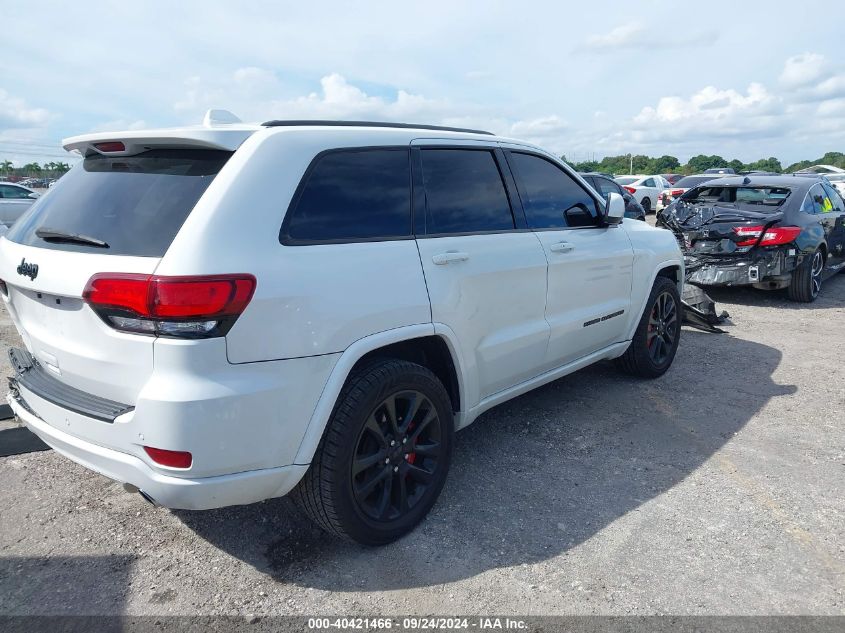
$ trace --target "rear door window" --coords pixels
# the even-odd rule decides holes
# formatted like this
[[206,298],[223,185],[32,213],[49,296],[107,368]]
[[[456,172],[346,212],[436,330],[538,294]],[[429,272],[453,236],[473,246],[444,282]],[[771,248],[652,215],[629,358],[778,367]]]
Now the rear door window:
[[282,243],[307,243],[399,239],[411,236],[411,204],[409,150],[404,148],[332,150],[317,158],[305,176],[287,214],[282,230]]
[[[60,179],[49,194],[39,198],[6,235],[7,239],[21,244],[50,249],[118,255],[162,257],[195,205],[230,156],[231,151],[164,149],[148,151],[137,155],[120,157],[92,156],[85,159]],[[55,237],[57,234],[92,238],[100,247]],[[53,237],[38,237],[39,233]]]
[[623,192],[617,184],[605,178],[597,177],[596,176],[595,181],[597,185],[597,189],[602,196],[605,197],[610,193],[615,193],[622,195]]
[[518,175],[520,196],[529,226],[534,229],[594,226],[598,224],[598,213],[595,200],[577,181],[555,164],[539,156],[518,152],[511,152],[509,161]]
[[426,200],[426,234],[476,233],[509,230],[514,228],[514,221],[508,197],[497,162],[490,150],[454,149],[423,149],[421,153],[423,178]]
[[843,200],[835,190],[834,188],[826,183],[822,183],[822,186],[825,192],[826,196],[830,203],[830,210],[834,212],[843,212]]

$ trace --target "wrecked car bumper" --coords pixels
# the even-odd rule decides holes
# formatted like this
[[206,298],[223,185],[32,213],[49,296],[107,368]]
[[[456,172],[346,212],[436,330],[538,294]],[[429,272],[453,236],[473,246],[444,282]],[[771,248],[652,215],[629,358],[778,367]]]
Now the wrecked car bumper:
[[754,253],[752,257],[721,256],[688,256],[687,261],[687,281],[697,284],[715,286],[761,285],[768,287],[780,287],[784,284],[788,284],[792,272],[798,264],[798,257],[793,249],[772,249]]

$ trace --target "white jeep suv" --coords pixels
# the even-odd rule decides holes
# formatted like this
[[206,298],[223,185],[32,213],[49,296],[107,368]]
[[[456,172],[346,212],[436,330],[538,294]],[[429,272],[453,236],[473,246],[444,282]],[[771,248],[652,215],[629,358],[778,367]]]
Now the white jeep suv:
[[308,514],[327,531],[368,544],[387,543],[412,529],[434,505],[448,472],[454,433],[497,404],[600,360],[615,359],[627,372],[657,378],[670,367],[679,342],[683,261],[673,234],[622,218],[624,202],[617,194],[603,200],[561,160],[532,145],[471,130],[357,122],[273,121],[258,126],[208,119],[195,128],[91,134],[64,141],[84,157],[0,239],[0,292],[27,348],[9,350],[15,372],[8,399],[17,417],[56,451],[169,508],[204,509],[255,502],[291,493]]

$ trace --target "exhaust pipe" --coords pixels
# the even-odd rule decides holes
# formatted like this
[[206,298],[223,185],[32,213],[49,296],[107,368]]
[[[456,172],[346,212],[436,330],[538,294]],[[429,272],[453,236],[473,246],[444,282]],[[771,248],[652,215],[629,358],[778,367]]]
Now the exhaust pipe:
[[158,505],[154,499],[145,492],[134,485],[129,483],[124,483],[123,486],[124,490],[129,493],[137,493],[148,502],[152,505],[156,506]]
[[142,490],[138,490],[139,494],[148,502],[152,505],[154,506],[158,505],[156,501],[150,496],[145,492]]

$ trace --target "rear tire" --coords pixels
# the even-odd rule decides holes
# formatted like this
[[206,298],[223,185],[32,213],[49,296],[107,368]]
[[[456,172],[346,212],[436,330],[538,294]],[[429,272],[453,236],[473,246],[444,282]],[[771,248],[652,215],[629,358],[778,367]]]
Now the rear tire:
[[670,367],[676,354],[680,339],[682,316],[682,305],[676,284],[666,277],[658,276],[655,281],[631,344],[624,354],[616,360],[617,367],[626,373],[643,378],[656,378],[664,374]]
[[815,301],[820,291],[822,280],[821,276],[824,268],[824,254],[821,249],[816,249],[812,256],[804,258],[801,264],[792,272],[792,277],[786,293],[791,301],[809,303]]
[[641,202],[641,206],[643,207],[644,211],[644,212],[647,216],[651,211],[651,202],[649,198],[645,196]]
[[450,398],[437,377],[425,367],[407,361],[387,359],[376,361],[357,370],[350,376],[342,390],[309,469],[292,494],[293,499],[317,525],[332,535],[370,545],[387,544],[410,532],[428,513],[438,498],[446,479],[450,463],[453,435],[453,417]]

